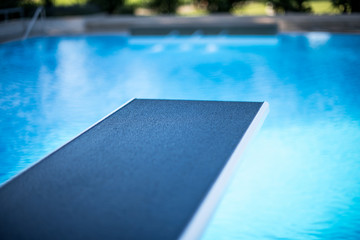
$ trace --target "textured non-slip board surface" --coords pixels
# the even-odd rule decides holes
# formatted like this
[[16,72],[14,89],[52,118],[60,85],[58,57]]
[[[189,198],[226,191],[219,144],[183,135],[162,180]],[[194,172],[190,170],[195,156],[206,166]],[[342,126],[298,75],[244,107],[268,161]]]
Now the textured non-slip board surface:
[[249,102],[182,101],[178,100],[147,100],[135,99],[29,169],[0,188],[0,239],[175,239],[180,236],[203,200],[261,107],[263,103]]

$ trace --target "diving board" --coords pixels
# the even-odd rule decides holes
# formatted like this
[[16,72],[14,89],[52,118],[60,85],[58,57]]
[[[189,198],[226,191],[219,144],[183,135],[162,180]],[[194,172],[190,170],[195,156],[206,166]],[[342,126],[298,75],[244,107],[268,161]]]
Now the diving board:
[[265,102],[237,102],[133,99],[78,136],[0,187],[0,239],[187,239],[197,239],[201,234],[218,202],[227,183],[250,137],[261,124],[267,113],[269,105]]

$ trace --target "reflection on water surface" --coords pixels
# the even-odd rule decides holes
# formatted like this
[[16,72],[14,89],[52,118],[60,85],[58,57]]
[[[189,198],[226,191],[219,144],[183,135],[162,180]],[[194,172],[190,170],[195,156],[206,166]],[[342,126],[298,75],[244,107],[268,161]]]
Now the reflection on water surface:
[[40,158],[49,153],[128,100],[134,97],[150,98],[269,101],[271,111],[263,127],[250,146],[243,161],[202,239],[360,239],[360,101],[359,97],[360,83],[360,35],[332,35],[320,33],[313,33],[305,35],[280,35],[276,37],[212,37],[126,38],[117,36],[85,37],[37,38],[0,45],[0,165],[0,182],[5,181]]

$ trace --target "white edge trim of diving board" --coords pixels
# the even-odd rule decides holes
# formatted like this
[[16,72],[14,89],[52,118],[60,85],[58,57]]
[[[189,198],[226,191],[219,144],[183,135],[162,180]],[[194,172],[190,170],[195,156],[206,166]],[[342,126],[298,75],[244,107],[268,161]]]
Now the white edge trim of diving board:
[[234,170],[240,161],[239,161],[243,153],[251,138],[261,126],[267,115],[269,111],[269,104],[264,101],[261,107],[240,141],[223,169],[208,193],[197,210],[193,216],[191,220],[179,238],[179,240],[192,240],[199,239],[205,228],[210,219],[213,212],[219,202],[224,191],[232,175]]
[[0,188],[2,188],[10,182],[32,168],[36,165],[40,163],[49,156],[53,154],[59,150],[63,147],[71,142],[77,138],[81,135],[97,125],[110,116],[114,113],[123,108],[137,98],[132,98],[116,109],[110,113],[105,116],[101,119],[86,129],[59,147],[39,160],[34,162],[24,169],[9,179],[4,182],[5,183],[0,184]]

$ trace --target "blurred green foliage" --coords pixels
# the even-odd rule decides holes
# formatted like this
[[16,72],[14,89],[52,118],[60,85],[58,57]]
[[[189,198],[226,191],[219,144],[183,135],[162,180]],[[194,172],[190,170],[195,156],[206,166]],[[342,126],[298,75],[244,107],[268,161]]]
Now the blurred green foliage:
[[343,13],[360,12],[360,0],[332,0],[333,5],[336,7]]
[[269,0],[269,2],[273,5],[274,9],[277,13],[299,12],[311,12],[311,8],[308,0]]
[[343,13],[360,12],[360,0],[0,0],[0,8],[23,7],[25,16],[31,16],[38,5],[47,5],[47,15],[58,16],[92,14],[100,11],[104,11],[110,14],[133,14],[136,8],[147,14],[179,14],[184,16],[203,15],[208,13],[223,12],[229,12],[236,15],[265,15],[271,13],[271,5],[277,13],[302,12],[307,12],[315,14],[336,14]]
[[98,6],[101,9],[105,11],[109,14],[113,14],[120,8],[124,5],[124,0],[89,0],[89,2],[94,4]]
[[22,0],[0,0],[0,9],[8,8],[12,8],[17,7],[21,4]]
[[216,12],[230,12],[235,6],[245,2],[247,0],[208,0],[206,1],[207,9],[208,11],[213,13]]
[[163,14],[167,14],[176,13],[176,11],[179,5],[180,1],[178,0],[152,0],[149,6],[154,9],[159,13]]
[[42,4],[47,8],[55,6],[54,5],[54,4],[53,0],[42,0]]

